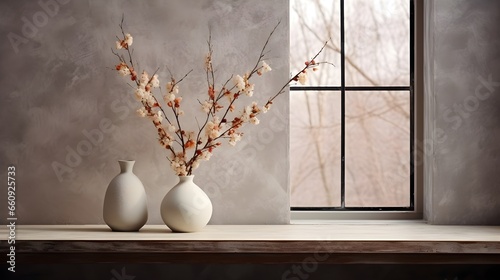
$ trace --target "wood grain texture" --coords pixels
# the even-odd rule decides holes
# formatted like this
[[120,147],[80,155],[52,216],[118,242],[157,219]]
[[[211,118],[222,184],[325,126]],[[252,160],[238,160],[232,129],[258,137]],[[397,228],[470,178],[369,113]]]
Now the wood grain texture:
[[[146,226],[139,232],[112,232],[106,225],[97,225],[19,226],[17,231],[16,252],[20,259],[29,262],[113,262],[120,261],[143,262],[201,262],[208,261],[228,263],[249,262],[264,263],[297,262],[308,257],[320,259],[325,262],[340,263],[500,263],[500,227],[486,226],[434,226],[421,223],[392,223],[383,224],[342,224],[320,225],[209,225],[203,231],[195,233],[173,233],[165,226]],[[3,228],[0,232],[2,249],[6,249],[8,244],[5,240],[7,233]]]
[[[147,225],[138,232],[113,232],[105,225],[20,225],[17,229],[17,240],[43,240],[52,241],[56,240],[91,241],[118,241],[122,240],[135,241],[230,241],[412,241],[425,241],[432,242],[436,241],[477,242],[500,242],[500,226],[445,226],[429,225],[423,222],[398,222],[358,223],[340,222],[333,224],[283,225],[208,225],[203,231],[192,233],[172,233],[165,225]],[[7,229],[0,229],[1,240],[7,238]]]
[[[219,264],[264,264],[301,263],[310,261],[313,255],[304,253],[292,254],[278,253],[274,254],[256,253],[201,253],[197,254],[189,253],[128,253],[124,254],[112,253],[62,253],[52,254],[30,253],[23,253],[18,256],[17,261],[22,264],[43,263],[51,264],[60,263],[70,264],[87,263],[146,263],[150,264],[159,263],[198,264],[216,263]],[[316,262],[324,264],[500,264],[500,255],[464,254],[378,254],[359,253],[357,254],[349,253],[332,253],[327,255],[327,258]]]
[[100,253],[104,252],[125,253],[273,253],[306,254],[323,253],[376,253],[380,254],[395,253],[406,253],[429,254],[439,253],[450,254],[500,254],[500,242],[471,242],[437,241],[433,242],[425,241],[310,241],[281,241],[273,240],[251,241],[246,240],[236,241],[210,241],[188,240],[155,241],[135,240],[109,241],[80,241],[62,240],[58,241],[38,240],[18,241],[17,244],[21,244],[17,252],[22,253]]

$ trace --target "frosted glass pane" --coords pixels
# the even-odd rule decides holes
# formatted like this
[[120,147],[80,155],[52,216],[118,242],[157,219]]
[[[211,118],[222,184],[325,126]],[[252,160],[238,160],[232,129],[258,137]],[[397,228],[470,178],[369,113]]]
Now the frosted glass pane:
[[346,161],[345,169],[346,179],[345,187],[346,193],[346,206],[350,207],[409,206],[410,192],[410,157],[409,92],[346,92],[346,153],[345,157]]
[[309,80],[308,85],[321,85],[340,86],[340,14],[339,10],[340,6],[339,1],[325,0],[290,0],[290,48],[291,52],[290,57],[290,67],[292,72],[296,72],[304,66],[304,62],[308,60],[319,51],[325,41],[331,40],[317,60],[333,63],[336,67],[327,65],[322,66],[319,71],[309,76]]
[[340,206],[340,151],[341,147],[340,140],[341,131],[340,108],[340,92],[307,92],[291,91],[290,123],[291,127],[290,148],[291,206]]
[[376,85],[409,85],[409,77],[410,67],[409,63],[410,49],[409,0],[386,0],[382,1],[366,0],[347,0],[345,4],[345,31],[346,85],[361,86]]

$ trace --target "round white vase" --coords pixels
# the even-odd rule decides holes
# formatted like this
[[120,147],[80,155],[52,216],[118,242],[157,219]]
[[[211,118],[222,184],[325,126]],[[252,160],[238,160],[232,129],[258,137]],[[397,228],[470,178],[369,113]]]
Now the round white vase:
[[127,160],[119,160],[121,172],[110,182],[105,195],[103,210],[103,218],[107,225],[114,231],[138,231],[146,223],[148,218],[146,193],[143,185],[139,178],[132,172],[135,161]]
[[163,200],[160,209],[162,218],[165,224],[174,232],[193,232],[200,231],[209,221],[212,215],[212,204],[209,198],[203,190],[196,185],[193,181],[194,175],[190,176],[179,176],[179,183],[172,188],[166,195]]

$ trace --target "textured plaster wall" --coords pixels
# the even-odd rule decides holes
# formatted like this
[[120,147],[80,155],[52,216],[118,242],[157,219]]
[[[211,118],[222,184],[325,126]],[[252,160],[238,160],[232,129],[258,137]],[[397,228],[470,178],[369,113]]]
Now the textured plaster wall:
[[437,1],[426,1],[425,71],[426,161],[425,218],[432,224],[500,224],[500,56],[500,1],[484,0],[477,1],[467,0],[441,0]]
[[[7,166],[14,163],[17,170],[17,214],[19,224],[71,224],[102,223],[102,204],[107,184],[119,171],[117,159],[136,159],[134,171],[144,183],[149,201],[149,224],[160,224],[159,206],[164,195],[176,182],[177,178],[170,170],[165,151],[157,144],[155,132],[150,122],[134,115],[138,105],[122,78],[109,68],[117,63],[110,50],[119,32],[118,23],[124,13],[128,32],[133,34],[136,59],[141,67],[154,71],[158,66],[163,88],[169,75],[165,65],[179,78],[190,70],[194,70],[180,88],[185,100],[192,99],[191,107],[187,107],[185,119],[192,119],[190,125],[196,125],[192,115],[200,110],[195,95],[206,93],[203,61],[210,27],[214,46],[214,62],[221,85],[232,73],[242,74],[254,65],[267,36],[280,19],[281,24],[270,42],[268,55],[273,71],[259,80],[254,95],[261,104],[284,84],[288,77],[288,0],[264,0],[250,1],[236,0],[104,1],[90,0],[84,1],[68,0],[10,1],[0,2],[0,83],[2,88],[0,107],[0,173],[5,183]],[[220,148],[209,162],[204,163],[196,174],[195,180],[212,199],[214,210],[212,224],[280,224],[289,222],[288,157],[288,99],[285,94],[274,105],[273,110],[262,118],[259,127],[246,127],[244,140],[235,148]],[[66,166],[58,174],[54,169],[53,164]],[[2,206],[7,199],[5,190],[0,195]],[[7,211],[0,211],[0,218],[4,224]]]

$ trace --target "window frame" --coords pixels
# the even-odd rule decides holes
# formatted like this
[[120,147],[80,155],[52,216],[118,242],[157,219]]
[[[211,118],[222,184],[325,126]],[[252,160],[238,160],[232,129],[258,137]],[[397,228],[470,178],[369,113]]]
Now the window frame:
[[[345,82],[344,25],[344,0],[340,0],[340,26],[341,32],[340,36],[341,46],[341,86],[291,86],[289,91],[338,91],[341,95],[342,124],[341,129],[342,144],[341,149],[341,207],[291,207],[291,221],[298,223],[303,220],[352,220],[397,219],[422,219],[423,213],[423,167],[422,156],[418,149],[419,143],[423,143],[423,68],[423,0],[408,0],[410,4],[410,46],[414,47],[410,55],[410,86],[346,86]],[[345,207],[345,98],[345,93],[349,91],[370,91],[368,90],[387,91],[396,91],[400,90],[409,91],[410,97],[410,193],[410,205],[406,207]]]

